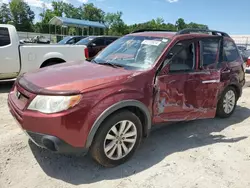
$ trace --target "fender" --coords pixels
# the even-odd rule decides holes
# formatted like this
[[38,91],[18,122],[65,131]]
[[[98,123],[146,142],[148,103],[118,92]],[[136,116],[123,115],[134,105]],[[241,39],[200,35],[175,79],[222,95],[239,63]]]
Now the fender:
[[56,58],[64,60],[64,58],[63,54],[62,54],[58,52],[48,52],[50,53],[46,53],[43,58],[43,62],[42,63],[48,60],[49,59]]
[[104,111],[99,116],[95,121],[89,133],[86,144],[86,148],[89,148],[91,145],[94,137],[98,129],[103,121],[111,114],[116,111],[125,107],[131,106],[138,107],[144,114],[146,118],[146,125],[145,125],[147,132],[146,134],[148,135],[151,128],[151,117],[150,113],[148,109],[142,102],[135,100],[125,100],[116,103],[111,106]]

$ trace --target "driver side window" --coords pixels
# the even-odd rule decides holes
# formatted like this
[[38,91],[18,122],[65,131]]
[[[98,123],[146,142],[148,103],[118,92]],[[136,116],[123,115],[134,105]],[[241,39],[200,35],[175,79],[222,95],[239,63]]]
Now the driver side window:
[[170,51],[165,62],[166,63],[168,63],[170,67],[169,71],[172,72],[176,72],[191,71],[195,69],[195,44],[190,42],[191,41],[184,41],[182,42],[178,42]]

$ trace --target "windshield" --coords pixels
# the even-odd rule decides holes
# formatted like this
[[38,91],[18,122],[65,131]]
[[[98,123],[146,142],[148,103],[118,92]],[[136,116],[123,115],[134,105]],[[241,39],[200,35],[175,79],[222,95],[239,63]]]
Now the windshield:
[[95,58],[95,62],[100,63],[110,63],[122,66],[128,69],[147,69],[152,67],[156,60],[161,54],[165,48],[169,41],[169,39],[165,38],[158,37],[138,36],[126,36],[117,40],[107,47]]
[[77,41],[76,45],[89,45],[87,44],[95,38],[96,37],[87,37],[83,39],[81,39],[78,43]]
[[66,44],[68,40],[72,38],[73,37],[69,36],[62,39],[62,40],[57,43],[59,44]]

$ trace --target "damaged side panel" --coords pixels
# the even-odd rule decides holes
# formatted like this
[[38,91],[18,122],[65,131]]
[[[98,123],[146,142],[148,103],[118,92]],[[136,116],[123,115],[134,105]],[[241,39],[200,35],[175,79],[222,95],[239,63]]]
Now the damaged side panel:
[[207,70],[207,71],[198,72],[194,72],[179,74],[172,74],[160,76],[156,78],[156,85],[155,83],[156,91],[154,105],[154,123],[158,123],[170,121],[178,121],[191,120],[205,118],[210,118],[214,117],[216,112],[217,98],[218,93],[219,89],[222,85],[220,82],[220,72]]

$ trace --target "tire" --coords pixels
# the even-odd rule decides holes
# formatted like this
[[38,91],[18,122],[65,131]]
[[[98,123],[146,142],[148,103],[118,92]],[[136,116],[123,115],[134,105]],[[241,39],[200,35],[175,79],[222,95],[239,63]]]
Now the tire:
[[[230,117],[233,113],[236,107],[237,102],[238,98],[237,93],[234,87],[230,86],[228,87],[224,90],[222,95],[219,101],[218,102],[217,107],[217,111],[216,113],[218,117],[222,118],[226,118]],[[232,105],[229,106],[231,106],[230,110],[227,111],[225,107],[224,109],[224,105],[223,107],[225,101],[227,101],[227,94],[229,94],[230,93],[234,95],[234,101],[230,100]]]
[[[128,160],[132,156],[139,145],[141,141],[142,137],[142,125],[140,120],[135,114],[127,110],[123,110],[111,115],[101,125],[97,132],[90,148],[91,157],[100,164],[105,167],[114,167],[122,164]],[[116,134],[113,131],[115,127],[118,133],[121,129],[119,128],[124,127],[123,132],[125,138],[117,137],[119,138],[114,138]],[[136,134],[136,136],[132,136],[128,137],[129,134],[132,135]],[[122,154],[122,158],[120,158],[118,153]],[[135,143],[126,142],[133,140]],[[107,138],[108,135],[112,137],[112,139]],[[110,147],[111,149],[107,146],[112,146],[110,145],[114,145],[114,147]],[[127,153],[125,150],[127,147]],[[127,127],[129,129],[126,131]],[[124,150],[124,145],[126,146]],[[123,122],[123,126],[122,125]]]

